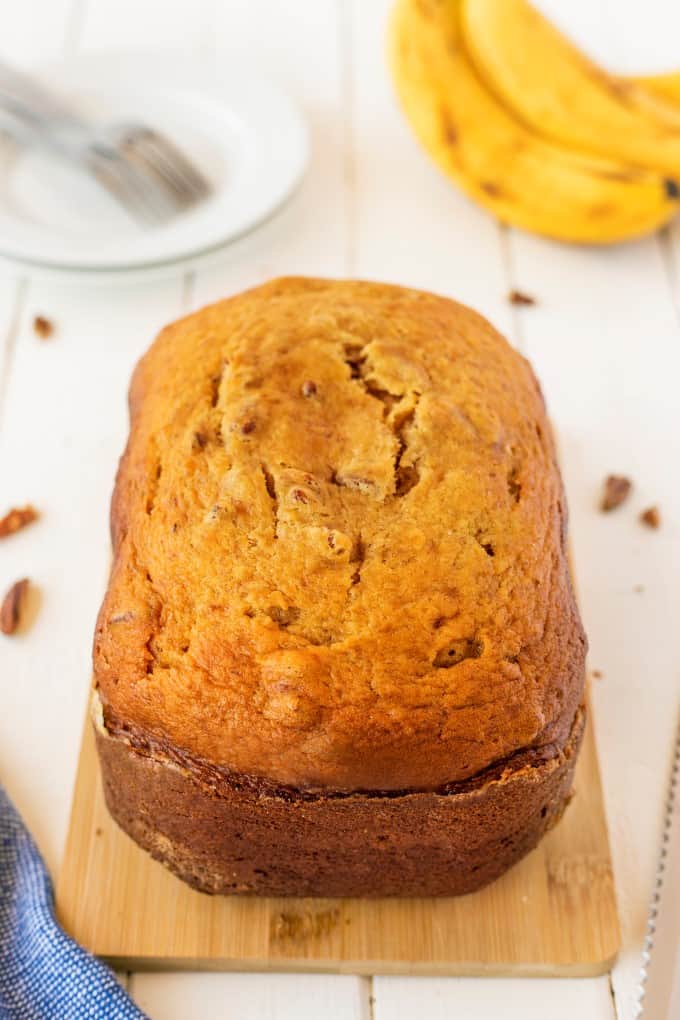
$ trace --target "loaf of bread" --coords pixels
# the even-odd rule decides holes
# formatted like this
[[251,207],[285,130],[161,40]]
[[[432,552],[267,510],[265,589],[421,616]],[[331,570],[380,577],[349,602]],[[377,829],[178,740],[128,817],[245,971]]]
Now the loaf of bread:
[[573,594],[566,552],[566,505],[541,391],[528,363],[480,316],[449,299],[385,284],[292,278],[277,280],[201,311],[165,329],[136,368],[130,392],[131,428],[112,503],[113,566],[95,637],[94,717],[107,803],[114,818],[138,843],[189,883],[206,892],[313,896],[450,895],[471,891],[496,877],[536,844],[567,804],[583,725],[585,639]]

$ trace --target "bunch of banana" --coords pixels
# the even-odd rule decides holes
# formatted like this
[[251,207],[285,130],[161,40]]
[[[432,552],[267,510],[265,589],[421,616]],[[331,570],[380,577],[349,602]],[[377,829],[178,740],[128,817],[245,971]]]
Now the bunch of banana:
[[390,60],[400,102],[419,139],[444,172],[500,220],[560,240],[588,243],[610,243],[650,232],[669,221],[680,210],[680,79],[672,74],[661,79],[640,80],[613,78],[592,64],[524,0],[397,0],[390,31]]

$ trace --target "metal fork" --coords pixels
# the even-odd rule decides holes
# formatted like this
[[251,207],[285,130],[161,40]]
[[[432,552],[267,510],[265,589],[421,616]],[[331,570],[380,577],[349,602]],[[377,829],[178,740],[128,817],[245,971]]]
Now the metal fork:
[[144,124],[135,122],[102,126],[92,125],[57,99],[29,76],[0,62],[0,126],[24,144],[41,145],[90,172],[138,221],[151,225],[161,225],[208,196],[211,189],[205,177],[167,136]]

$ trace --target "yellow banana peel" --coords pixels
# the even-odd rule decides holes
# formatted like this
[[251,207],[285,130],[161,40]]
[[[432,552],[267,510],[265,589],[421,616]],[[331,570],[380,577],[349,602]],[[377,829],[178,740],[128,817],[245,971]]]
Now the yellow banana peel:
[[663,102],[666,106],[674,107],[680,117],[680,71],[658,75],[628,79],[633,82]]
[[526,0],[461,0],[461,28],[464,45],[480,77],[499,100],[531,129],[561,145],[665,173],[680,180],[680,118],[676,109],[651,95],[634,81],[611,76],[589,60]]
[[461,24],[462,0],[397,0],[390,25],[389,46],[390,63],[400,103],[419,140],[442,170],[471,197],[502,221],[559,240],[596,244],[610,243],[651,232],[667,222],[677,212],[680,187],[664,173],[630,166],[625,162],[588,155],[553,144],[532,130],[505,107],[481,79],[464,46]]

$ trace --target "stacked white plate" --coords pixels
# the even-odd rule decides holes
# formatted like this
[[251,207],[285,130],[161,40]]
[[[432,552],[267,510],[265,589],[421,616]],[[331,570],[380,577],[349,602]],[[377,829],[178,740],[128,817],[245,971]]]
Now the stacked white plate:
[[0,257],[43,270],[112,274],[171,265],[217,248],[246,233],[277,210],[291,194],[302,175],[308,158],[308,139],[305,123],[292,103],[273,85],[238,71],[215,72],[196,63],[156,55],[92,53],[46,69],[38,76],[44,85],[67,100],[84,115],[102,123],[141,121],[164,132],[184,150],[210,180],[213,190],[209,199],[160,228],[141,227],[92,177],[43,150],[19,148],[5,139],[0,144]]

